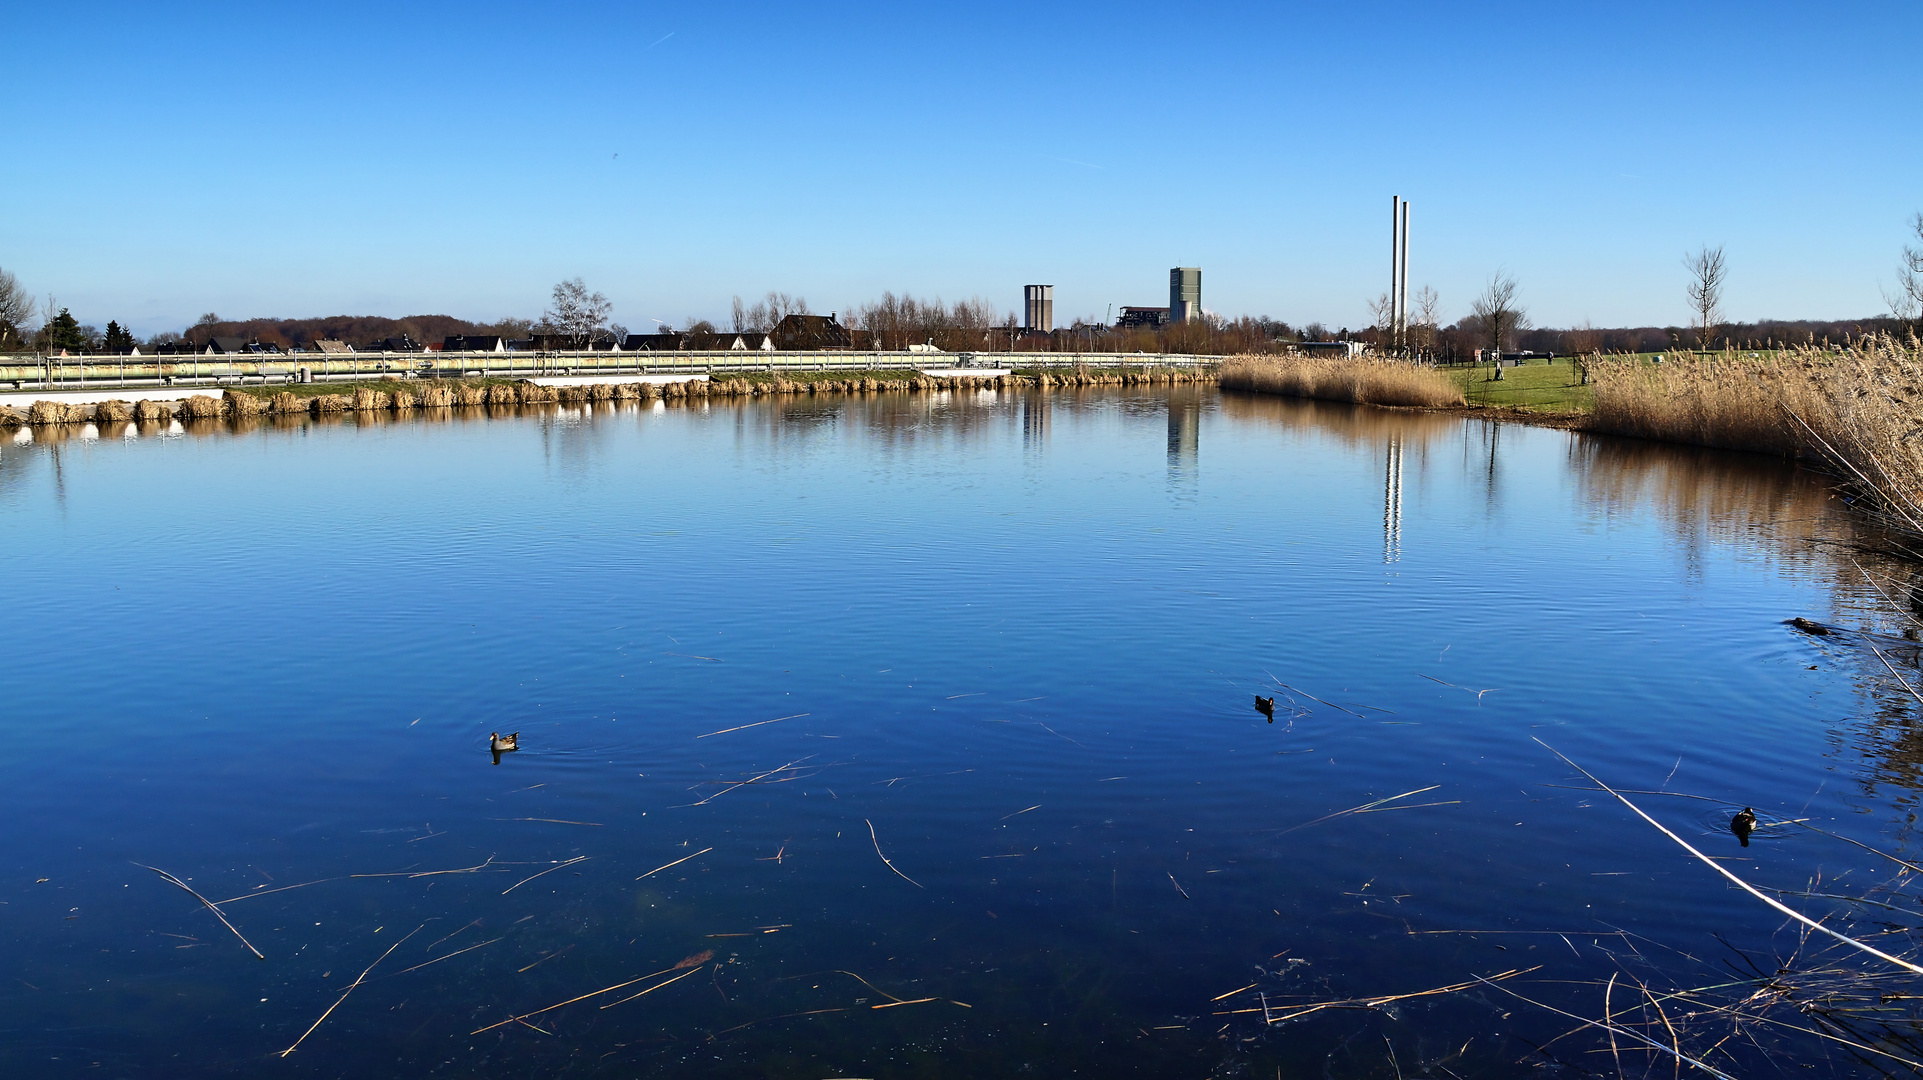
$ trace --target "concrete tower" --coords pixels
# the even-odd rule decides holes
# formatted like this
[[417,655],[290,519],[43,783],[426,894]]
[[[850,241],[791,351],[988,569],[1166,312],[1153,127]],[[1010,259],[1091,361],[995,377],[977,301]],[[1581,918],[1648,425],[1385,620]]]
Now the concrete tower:
[[1053,328],[1053,285],[1026,285],[1024,289],[1024,329],[1043,332],[1051,332]]
[[1199,317],[1202,311],[1201,300],[1201,271],[1199,267],[1176,267],[1169,271],[1170,287],[1169,316],[1171,323],[1183,323]]

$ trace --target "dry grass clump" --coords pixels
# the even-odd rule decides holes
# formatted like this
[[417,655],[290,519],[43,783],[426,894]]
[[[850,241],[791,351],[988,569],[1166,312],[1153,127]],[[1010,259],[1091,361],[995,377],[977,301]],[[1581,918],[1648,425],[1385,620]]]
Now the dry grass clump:
[[131,410],[126,402],[117,400],[102,401],[94,406],[94,420],[98,423],[124,422],[132,418]]
[[1910,533],[1923,533],[1923,344],[1873,336],[1843,350],[1806,346],[1757,358],[1730,353],[1682,357],[1656,367],[1627,359],[1600,363],[1595,367],[1596,401],[1591,430],[1823,462]]
[[141,398],[133,407],[134,419],[144,422],[152,422],[171,418],[172,412],[165,404]]
[[487,392],[484,388],[463,384],[452,389],[454,398],[453,404],[464,407],[480,406],[487,403]]
[[1311,357],[1238,357],[1225,362],[1218,371],[1218,384],[1227,389],[1364,404],[1424,407],[1444,407],[1465,405],[1463,393],[1450,377],[1430,367],[1398,361],[1366,358],[1342,359]]
[[222,406],[219,400],[207,395],[193,395],[180,402],[176,408],[175,416],[182,419],[219,418],[222,414]]
[[338,413],[345,412],[351,403],[346,396],[338,394],[322,394],[311,398],[311,410],[315,415]]
[[355,390],[352,397],[352,408],[357,411],[370,411],[383,410],[390,407],[391,397],[385,392],[363,387]]
[[266,403],[254,395],[233,390],[226,390],[223,395],[223,404],[229,416],[236,418],[244,418],[258,415]]

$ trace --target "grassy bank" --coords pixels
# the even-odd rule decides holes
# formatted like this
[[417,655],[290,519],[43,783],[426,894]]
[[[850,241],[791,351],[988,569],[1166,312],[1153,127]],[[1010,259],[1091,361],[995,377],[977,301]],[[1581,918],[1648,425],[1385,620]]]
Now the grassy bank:
[[1500,368],[1502,379],[1493,379],[1497,369],[1487,366],[1440,369],[1460,387],[1470,405],[1553,413],[1587,412],[1594,404],[1593,388],[1583,384],[1576,366],[1567,358],[1550,361],[1530,361],[1521,366]]

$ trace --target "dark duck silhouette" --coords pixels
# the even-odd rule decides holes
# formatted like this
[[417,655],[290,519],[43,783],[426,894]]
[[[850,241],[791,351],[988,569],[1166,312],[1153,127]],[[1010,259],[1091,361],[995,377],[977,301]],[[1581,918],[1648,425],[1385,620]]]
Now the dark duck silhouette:
[[518,750],[518,732],[503,735],[497,732],[492,732],[490,747],[493,757],[494,764],[499,765],[503,752],[513,752]]
[[1749,847],[1749,838],[1756,828],[1757,820],[1754,810],[1746,806],[1742,811],[1734,816],[1729,825],[1730,831],[1738,837],[1743,847]]
[[1255,696],[1254,708],[1265,716],[1269,723],[1273,724],[1275,702],[1273,697],[1263,697]]

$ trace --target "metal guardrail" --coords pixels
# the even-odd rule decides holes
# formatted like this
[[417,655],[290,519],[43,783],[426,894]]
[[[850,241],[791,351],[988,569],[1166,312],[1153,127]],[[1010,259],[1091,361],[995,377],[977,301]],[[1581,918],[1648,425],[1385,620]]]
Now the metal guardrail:
[[25,363],[0,358],[0,390],[71,389],[165,385],[222,385],[235,382],[293,381],[299,368],[307,368],[317,382],[389,377],[424,378],[624,375],[995,367],[1193,367],[1216,363],[1219,357],[1184,354],[1021,352],[798,352],[689,351],[685,352],[647,352],[262,354],[256,361],[233,356],[133,357],[35,357]]

